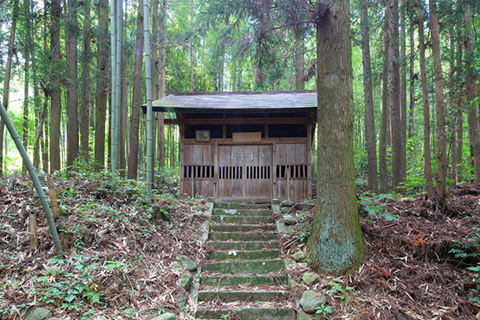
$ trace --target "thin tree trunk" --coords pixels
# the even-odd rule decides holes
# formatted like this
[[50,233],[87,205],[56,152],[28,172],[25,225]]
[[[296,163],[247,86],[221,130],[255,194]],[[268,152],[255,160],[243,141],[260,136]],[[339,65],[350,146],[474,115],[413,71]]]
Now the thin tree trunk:
[[382,45],[382,70],[380,86],[381,88],[381,117],[379,143],[379,164],[380,186],[380,193],[386,193],[389,188],[388,183],[387,160],[387,152],[386,150],[388,142],[389,111],[388,104],[388,89],[389,67],[389,46],[388,23],[390,12],[389,7],[386,5],[385,14],[385,18]]
[[304,36],[303,32],[301,32],[297,26],[294,31],[294,38],[295,42],[294,46],[294,50],[295,82],[295,86],[296,90],[305,90],[304,71],[304,53],[305,49],[304,40]]
[[78,95],[77,91],[78,71],[77,62],[78,58],[77,49],[77,35],[78,31],[77,12],[78,0],[67,0],[67,12],[66,35],[66,53],[67,81],[66,96],[67,94],[67,166],[69,167],[73,165],[75,160],[78,158],[79,148],[78,121]]
[[[456,157],[455,163],[456,163],[457,182],[459,181],[463,166],[463,124],[464,88],[463,77],[464,73],[462,71],[463,63],[462,59],[463,53],[462,47],[463,45],[461,37],[457,41],[456,66],[455,89],[456,89],[455,104],[456,108],[455,117],[455,127],[456,153],[455,151]],[[460,34],[461,31],[457,32]]]
[[400,115],[401,123],[400,121],[401,149],[401,160],[400,177],[400,181],[404,181],[406,176],[406,143],[407,121],[407,73],[406,50],[406,0],[400,0],[400,70]]
[[[32,47],[31,37],[31,33],[30,20],[31,19],[30,12],[30,0],[24,0],[24,13],[26,18],[25,25],[25,31],[26,35],[25,48],[24,52],[25,54],[25,65],[24,72],[25,70],[24,89],[24,98],[23,121],[23,145],[27,151],[28,142],[29,128],[28,124],[29,110],[29,83],[30,75],[29,71],[30,59],[30,51]],[[27,171],[26,165],[24,161],[22,167],[22,172],[26,173]]]
[[401,173],[402,167],[402,149],[401,118],[400,95],[399,55],[399,31],[398,0],[390,0],[388,5],[390,6],[391,13],[389,27],[390,53],[390,91],[389,98],[392,146],[392,187],[395,191],[402,181],[403,181]]
[[375,127],[374,110],[372,90],[371,68],[370,55],[369,37],[368,5],[367,0],[362,0],[360,5],[361,7],[361,21],[362,43],[362,51],[363,71],[364,75],[363,79],[363,83],[365,102],[365,136],[367,155],[368,187],[370,191],[377,193],[378,189],[377,161],[376,150],[376,140]]
[[[7,111],[8,110],[9,104],[10,83],[12,62],[16,30],[17,22],[19,7],[19,0],[13,0],[12,17],[12,23],[10,27],[10,32],[8,45],[7,62],[5,66],[5,71],[3,93],[3,105]],[[0,176],[4,175],[3,174],[3,166],[4,152],[3,148],[4,140],[4,125],[3,120],[0,124]]]
[[[58,80],[52,84],[51,91],[50,133],[49,135],[50,157],[50,173],[53,173],[61,168],[60,152],[61,114],[62,109],[61,88]],[[51,41],[50,45],[51,49],[51,64],[54,71],[56,66],[58,66],[61,62],[62,57],[60,43],[60,30],[61,8],[61,0],[51,0],[51,22],[50,31]],[[56,76],[53,73],[52,76]]]
[[327,4],[329,8],[325,15],[320,17],[317,26],[317,60],[318,122],[319,134],[322,138],[318,140],[322,161],[318,161],[317,197],[321,203],[315,212],[312,231],[307,244],[307,254],[312,267],[316,270],[334,274],[345,273],[362,265],[364,257],[362,234],[359,223],[355,190],[353,136],[353,122],[354,116],[352,84],[352,73],[349,4],[349,0],[329,0]]
[[46,173],[50,172],[49,171],[49,143],[48,136],[49,138],[48,117],[48,104],[49,98],[48,94],[45,94],[44,109],[43,111],[45,116],[44,121],[44,127],[43,134],[41,137],[42,162],[43,171]]
[[424,9],[422,0],[418,0],[417,4],[418,8],[418,21],[419,43],[419,52],[420,68],[422,87],[423,104],[424,138],[424,171],[426,180],[427,194],[430,199],[434,199],[434,191],[431,168],[430,139],[430,113],[429,98],[427,78],[426,70],[425,51],[424,28]]
[[408,138],[413,138],[415,127],[414,111],[415,109],[415,78],[416,78],[414,66],[415,52],[414,29],[414,24],[412,20],[410,23],[409,37],[410,39],[409,75],[410,84],[409,87],[410,98],[409,111],[409,121],[408,134]]
[[190,45],[190,92],[194,92],[195,90],[195,84],[194,80],[195,76],[194,51],[194,39],[193,34],[194,30],[194,0],[190,0],[191,13],[190,18],[190,34],[191,32],[190,38],[191,36]]
[[[128,47],[126,45],[122,51],[122,58],[121,83],[121,92],[119,114],[119,140],[118,144],[119,164],[119,172],[120,176],[124,177],[126,172],[126,154],[125,149],[126,131],[125,118],[128,117],[127,104],[128,106],[128,91],[129,83],[127,75],[129,58],[127,60],[127,52]],[[127,8],[125,8],[125,16],[127,11]],[[125,17],[125,21],[129,20]]]
[[106,118],[106,110],[109,85],[109,74],[108,43],[108,11],[107,13],[108,4],[108,0],[99,0],[98,5],[99,28],[98,30],[97,45],[98,49],[97,56],[97,72],[95,114],[95,162],[97,169],[103,168],[105,164],[105,140]]
[[429,0],[430,14],[430,23],[432,42],[432,53],[434,61],[435,82],[437,125],[438,148],[437,159],[438,172],[437,176],[436,199],[440,208],[444,209],[446,197],[446,174],[447,170],[446,155],[446,140],[445,117],[445,105],[442,68],[440,45],[439,30],[439,25],[438,21],[436,0]]
[[140,107],[142,104],[142,79],[143,61],[144,39],[144,27],[143,4],[143,0],[139,0],[138,7],[137,27],[134,71],[133,80],[132,107],[130,121],[130,133],[129,137],[130,141],[129,145],[130,147],[128,161],[128,179],[137,179],[138,163],[139,132]]
[[449,166],[447,165],[448,174],[450,181],[457,182],[457,176],[456,171],[457,167],[456,160],[457,159],[456,154],[457,149],[456,146],[456,134],[455,136],[456,128],[455,129],[456,121],[456,109],[454,105],[455,97],[455,46],[453,30],[449,28],[449,44],[450,50],[448,82],[450,88],[448,98],[448,104],[450,111],[449,111],[453,117],[453,120],[449,126],[450,144],[451,161]]
[[[40,164],[40,149],[39,140],[42,133],[43,123],[43,118],[41,118],[43,113],[40,106],[40,95],[38,82],[37,77],[36,59],[34,58],[32,61],[33,87],[34,85],[34,98],[35,120],[35,136],[34,145],[33,162],[34,168],[38,171]],[[35,56],[34,52],[32,52],[32,56]],[[34,50],[34,48],[31,49]]]
[[[166,22],[167,0],[161,0],[160,17],[159,25],[160,29],[159,36],[159,68],[158,75],[159,79],[158,83],[159,89],[158,87],[159,98],[165,97],[166,93],[166,77],[165,73],[166,65]],[[160,111],[158,118],[158,147],[159,167],[161,168],[165,167],[165,134],[164,117],[164,113]]]
[[465,91],[466,99],[466,103],[468,110],[469,138],[472,149],[474,164],[474,180],[475,184],[480,184],[480,139],[478,135],[478,122],[477,109],[473,101],[475,96],[475,86],[474,88],[475,77],[473,63],[474,59],[472,41],[473,41],[471,15],[470,5],[468,1],[464,1],[463,5],[464,11],[464,23],[465,37],[464,41],[465,49],[465,73],[466,77],[465,81],[466,93]]
[[91,19],[90,12],[91,0],[85,0],[84,5],[83,43],[83,48],[81,60],[82,66],[82,80],[80,112],[80,134],[81,138],[80,143],[80,155],[85,162],[88,162],[89,156],[89,128],[90,106],[90,67],[89,67],[91,56],[90,41],[91,43]]

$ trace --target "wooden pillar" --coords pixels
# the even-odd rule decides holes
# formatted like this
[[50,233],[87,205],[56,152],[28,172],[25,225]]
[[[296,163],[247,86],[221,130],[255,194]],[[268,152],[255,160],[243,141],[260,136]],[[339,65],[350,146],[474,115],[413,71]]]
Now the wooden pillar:
[[179,112],[177,113],[177,117],[179,128],[179,136],[180,134],[179,141],[180,163],[180,196],[183,197],[186,192],[184,188],[184,156],[184,137],[185,133],[184,114]]

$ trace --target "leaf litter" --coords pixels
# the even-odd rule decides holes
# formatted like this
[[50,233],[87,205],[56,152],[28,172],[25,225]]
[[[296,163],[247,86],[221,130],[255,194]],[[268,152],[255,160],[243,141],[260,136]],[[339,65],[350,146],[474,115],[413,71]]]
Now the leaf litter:
[[[178,256],[186,255],[198,262],[206,258],[206,249],[199,239],[202,232],[200,226],[208,218],[202,214],[206,209],[205,201],[193,199],[180,200],[168,190],[155,190],[153,201],[148,204],[143,198],[143,190],[131,181],[123,180],[115,188],[108,177],[98,175],[95,180],[78,174],[78,177],[55,177],[55,188],[58,194],[58,203],[61,213],[56,223],[66,255],[62,260],[56,257],[51,236],[38,197],[33,193],[30,180],[26,177],[19,177],[14,190],[9,191],[0,184],[0,319],[21,319],[34,306],[46,306],[58,317],[65,319],[86,319],[100,314],[110,319],[148,319],[165,311],[179,313],[187,308],[189,296],[176,282],[183,270],[171,266],[175,264],[181,265]],[[38,249],[30,254],[29,215],[34,212],[37,216]]]

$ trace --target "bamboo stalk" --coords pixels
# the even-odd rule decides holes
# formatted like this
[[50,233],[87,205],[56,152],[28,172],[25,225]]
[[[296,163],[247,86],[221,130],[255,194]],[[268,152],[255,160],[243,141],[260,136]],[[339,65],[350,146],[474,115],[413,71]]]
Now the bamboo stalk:
[[59,239],[57,230],[54,221],[51,210],[44,192],[41,185],[37,174],[33,166],[31,161],[28,156],[27,152],[19,136],[17,131],[8,115],[6,110],[0,102],[0,115],[10,134],[16,145],[19,152],[20,153],[27,168],[36,190],[38,194],[45,212],[50,230],[53,238],[56,251],[58,256],[63,256],[63,254]]
[[146,154],[147,154],[146,176],[147,194],[147,200],[151,200],[152,196],[152,145],[153,147],[152,138],[152,92],[151,69],[150,27],[149,18],[150,20],[149,1],[145,0],[144,3],[144,35],[145,58],[146,88],[147,110],[146,118],[147,148]]

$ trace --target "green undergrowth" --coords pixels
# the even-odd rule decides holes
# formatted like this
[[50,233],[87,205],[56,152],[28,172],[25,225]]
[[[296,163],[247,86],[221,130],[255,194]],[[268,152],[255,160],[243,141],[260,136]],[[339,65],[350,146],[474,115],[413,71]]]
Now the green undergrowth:
[[[20,177],[14,192],[6,195],[7,199],[16,199],[4,215],[0,216],[0,226],[13,233],[0,246],[0,319],[13,319],[18,310],[22,315],[32,306],[46,306],[58,316],[68,316],[78,319],[90,319],[102,313],[116,318],[131,319],[148,318],[160,312],[166,303],[167,293],[175,294],[179,289],[175,283],[175,276],[169,265],[176,255],[189,255],[200,254],[203,250],[196,240],[200,234],[200,225],[204,220],[202,213],[206,210],[205,199],[197,198],[180,199],[173,172],[163,172],[163,177],[155,182],[151,200],[147,200],[145,184],[113,175],[105,171],[95,171],[90,166],[80,165],[69,171],[68,175],[59,173],[53,175],[60,214],[55,220],[63,248],[66,253],[63,258],[55,257],[51,239],[46,227],[46,220],[38,198],[33,192],[29,178]],[[29,244],[28,221],[22,221],[17,214],[25,203],[30,205],[26,209],[37,212],[39,247],[35,253],[29,255]],[[145,282],[139,287],[138,279],[151,279]],[[41,174],[41,181],[45,183],[45,176]]]

